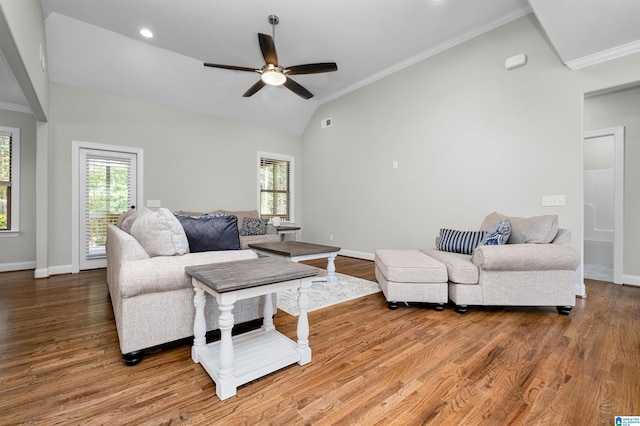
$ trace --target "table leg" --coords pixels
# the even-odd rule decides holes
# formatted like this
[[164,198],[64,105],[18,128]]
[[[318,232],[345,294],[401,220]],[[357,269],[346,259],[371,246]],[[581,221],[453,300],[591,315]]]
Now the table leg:
[[311,351],[308,340],[309,334],[309,325],[307,313],[308,305],[308,292],[311,285],[311,278],[302,279],[298,290],[299,294],[298,299],[298,303],[299,313],[297,325],[297,343],[300,354],[300,360],[298,364],[303,365],[311,361]]
[[221,400],[228,398],[236,394],[236,386],[233,368],[234,358],[234,353],[232,337],[232,330],[234,323],[234,319],[232,311],[234,304],[234,300],[229,301],[222,297],[218,299],[218,306],[220,313],[218,324],[220,329],[221,335],[219,350],[219,383],[216,383],[216,393]]
[[263,296],[265,297],[263,312],[263,322],[262,329],[266,331],[274,330],[275,328],[273,321],[273,316],[274,310],[272,296],[271,294],[267,294]]
[[195,363],[199,363],[198,352],[201,350],[206,350],[206,321],[204,312],[206,301],[204,290],[195,283],[195,279],[193,279],[194,291],[194,297],[193,301],[195,309],[194,326],[193,325],[194,337],[194,343],[192,347],[191,355],[192,359]]
[[327,282],[331,284],[335,284],[338,280],[337,281],[335,262],[336,255],[335,253],[328,256],[327,269]]

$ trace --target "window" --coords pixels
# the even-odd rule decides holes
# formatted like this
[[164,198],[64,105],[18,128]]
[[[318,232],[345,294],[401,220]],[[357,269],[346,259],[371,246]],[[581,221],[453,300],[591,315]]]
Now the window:
[[20,142],[19,129],[15,128],[0,127],[0,232],[19,230],[19,215],[18,211],[19,205],[19,162]]
[[293,180],[294,158],[290,156],[266,153],[259,153],[259,192],[260,214],[262,218],[269,219],[275,217],[279,217],[284,221],[293,222]]

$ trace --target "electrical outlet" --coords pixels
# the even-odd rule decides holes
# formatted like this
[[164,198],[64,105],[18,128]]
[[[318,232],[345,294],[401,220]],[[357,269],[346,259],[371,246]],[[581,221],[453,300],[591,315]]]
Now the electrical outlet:
[[332,241],[334,240],[334,235],[332,234],[329,235],[329,240]]
[[565,196],[563,195],[551,195],[547,196],[543,196],[542,199],[542,206],[564,206],[565,204]]

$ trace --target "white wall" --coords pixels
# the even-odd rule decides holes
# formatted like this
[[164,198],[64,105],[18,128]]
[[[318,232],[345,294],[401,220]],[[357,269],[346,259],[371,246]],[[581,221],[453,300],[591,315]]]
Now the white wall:
[[623,272],[625,282],[640,284],[640,264],[636,261],[640,255],[640,222],[637,218],[640,211],[640,170],[638,166],[640,159],[640,87],[636,86],[628,89],[603,94],[596,96],[590,96],[585,99],[585,130],[589,131],[619,126],[624,126],[625,130],[624,223],[624,268]]
[[[583,208],[582,203],[582,113],[584,92],[639,77],[640,56],[628,57],[580,71],[571,71],[562,65],[549,46],[533,15],[528,15],[324,105],[317,112],[303,136],[305,239],[316,242],[331,243],[358,254],[370,254],[379,248],[418,248],[431,246],[440,228],[477,229],[485,215],[494,210],[516,216],[558,214],[561,226],[571,229],[577,237],[576,248],[581,246]],[[504,59],[519,53],[527,53],[528,66],[510,71],[504,70]],[[541,207],[541,196],[565,194],[566,207]],[[320,120],[332,116],[334,126],[320,130]],[[398,161],[398,169],[392,169],[392,161]]]
[[41,50],[46,59],[46,41],[42,6],[40,0],[0,0],[0,48],[8,63],[36,118],[41,121],[47,121],[49,100],[48,89],[49,83],[47,69],[42,67],[40,61]]
[[36,154],[36,120],[31,114],[4,110],[0,110],[0,126],[20,128],[20,235],[10,237],[0,237],[0,271],[22,269],[30,269],[35,267],[36,227],[36,198],[35,194]]
[[[73,140],[140,148],[144,149],[144,199],[161,200],[162,206],[174,210],[209,211],[217,209],[257,209],[257,151],[263,151],[292,155],[296,160],[296,170],[301,170],[301,137],[187,112],[151,103],[81,88],[52,84],[50,90],[51,101],[49,129],[50,146],[49,167],[49,209],[51,213],[49,224],[49,265],[62,269],[71,264],[71,144]],[[296,217],[301,219],[300,195],[296,194]],[[301,185],[296,185],[296,192],[300,192]],[[299,171],[294,178],[301,180]]]

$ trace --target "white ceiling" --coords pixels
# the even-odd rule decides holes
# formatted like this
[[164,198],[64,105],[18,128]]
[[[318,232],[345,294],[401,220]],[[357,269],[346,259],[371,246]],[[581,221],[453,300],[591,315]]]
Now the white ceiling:
[[[174,106],[199,113],[242,121],[301,135],[318,105],[532,11],[540,21],[561,60],[572,68],[588,65],[617,55],[640,51],[640,1],[630,0],[256,0],[42,0],[46,21],[48,68],[50,81],[77,86],[88,87]],[[252,97],[243,99],[242,94],[260,77],[256,74],[203,67],[203,61],[259,68],[263,63],[257,39],[257,32],[271,34],[272,29],[266,18],[275,12],[280,18],[280,24],[276,27],[275,40],[280,64],[287,66],[318,62],[337,62],[338,72],[295,76],[295,80],[316,95],[310,100],[304,100],[283,87],[266,87]],[[0,105],[27,106],[23,95],[17,90],[4,61],[0,59]],[[156,36],[148,41],[138,34],[141,27],[150,28]],[[609,55],[601,59],[603,50]]]

